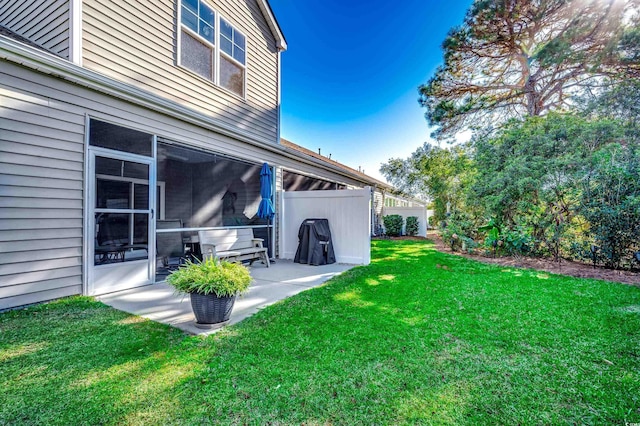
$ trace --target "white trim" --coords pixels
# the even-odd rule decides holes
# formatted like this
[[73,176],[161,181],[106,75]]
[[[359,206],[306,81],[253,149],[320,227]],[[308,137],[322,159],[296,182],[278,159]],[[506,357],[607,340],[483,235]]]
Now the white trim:
[[93,232],[90,233],[92,220],[89,214],[91,197],[89,195],[91,180],[89,176],[91,167],[89,167],[91,158],[89,150],[89,128],[90,118],[89,114],[85,114],[84,156],[83,189],[83,248],[82,253],[83,257],[82,295],[89,295],[89,274],[90,272],[89,261],[91,253],[90,245],[92,242],[91,236]]
[[[247,98],[248,51],[249,39],[242,31],[207,2],[207,6],[214,12],[214,42],[209,41],[193,30],[182,23],[182,4],[183,0],[178,0],[178,11],[177,46],[176,65],[205,81],[246,102]],[[182,63],[181,59],[182,51],[182,30],[210,49],[212,53],[212,74],[211,79],[207,78],[191,69]],[[245,41],[244,54],[244,63],[240,62],[227,53],[222,51],[220,42],[221,36],[222,19],[231,27],[233,31],[238,33],[243,36]],[[242,93],[239,94],[222,85],[220,77],[220,64],[222,55],[233,64],[237,65],[242,69],[243,79]],[[230,40],[233,48],[234,41]],[[196,20],[200,20],[199,14]]]
[[[215,44],[213,52],[214,58],[214,65],[213,69],[214,75],[214,84],[219,88],[223,88],[219,84],[219,72],[220,62],[219,57],[220,35],[220,14],[216,10],[215,15],[215,21],[214,36]],[[184,0],[180,0],[181,3]]]
[[267,21],[267,23],[273,35],[276,40],[276,46],[279,51],[283,51],[287,50],[287,44],[283,34],[267,1],[268,0],[257,0],[257,3],[260,9]]
[[147,254],[149,262],[149,280],[151,284],[156,282],[157,251],[156,242],[156,223],[159,212],[155,211],[157,204],[156,196],[157,192],[157,147],[157,135],[154,133],[152,137],[152,152],[153,160],[150,165],[149,176],[149,209],[152,211],[148,221],[148,245]]
[[[246,101],[247,97],[247,74],[248,69],[247,65],[248,55],[248,37],[227,19],[223,17],[221,13],[217,13],[216,43],[217,57],[216,66],[217,64],[217,85],[228,92],[241,98]],[[222,23],[221,20],[225,20],[232,29],[233,31],[237,32],[245,38],[245,46],[244,50],[245,58],[245,63],[243,64],[238,61],[230,55],[223,51],[222,52],[220,40]],[[220,65],[221,61],[220,58],[223,55],[232,62],[240,66],[243,71],[243,93],[240,95],[221,85],[220,76]],[[231,40],[232,46],[232,52],[233,50],[234,40]]]
[[69,0],[69,60],[78,66],[82,66],[82,0]]
[[282,92],[281,87],[281,51],[278,51],[276,61],[277,59],[277,143],[281,145],[281,102],[282,98],[281,93]]
[[[95,295],[96,270],[121,269],[123,264],[95,265],[95,249],[96,213],[137,214],[146,214],[148,218],[147,241],[147,258],[143,260],[126,262],[126,265],[146,263],[147,280],[143,282],[138,282],[134,285],[146,285],[155,282],[155,264],[156,260],[155,247],[155,221],[157,173],[156,155],[157,151],[157,137],[153,134],[151,156],[147,156],[90,145],[90,122],[92,118],[89,114],[85,114],[85,141],[84,202],[83,257],[83,270],[84,274],[83,283],[83,295]],[[148,165],[148,179],[123,178],[127,181],[140,181],[148,186],[148,204],[147,209],[122,209],[96,208],[96,177],[101,175],[95,173],[96,157],[110,158],[144,164]],[[117,176],[108,176],[114,178],[118,181]],[[133,184],[130,190],[133,191]],[[130,230],[130,235],[134,234]]]

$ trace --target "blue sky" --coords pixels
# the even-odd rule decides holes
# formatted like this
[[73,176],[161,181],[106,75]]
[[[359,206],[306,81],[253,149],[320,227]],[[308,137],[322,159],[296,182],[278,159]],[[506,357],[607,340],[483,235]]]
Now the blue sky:
[[442,60],[441,43],[451,27],[460,24],[472,0],[431,1],[427,0],[366,1],[332,0],[270,0],[271,5],[288,42],[288,50],[282,54],[282,137],[314,151],[321,147],[323,155],[332,154],[332,158],[356,169],[360,166],[371,176],[381,179],[380,165],[393,157],[405,158],[429,138],[430,131],[424,118],[424,110],[418,105],[418,86],[427,81]]

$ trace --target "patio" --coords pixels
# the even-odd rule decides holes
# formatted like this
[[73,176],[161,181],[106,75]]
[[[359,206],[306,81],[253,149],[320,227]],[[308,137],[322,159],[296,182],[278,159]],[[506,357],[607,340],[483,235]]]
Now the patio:
[[[268,268],[261,263],[249,268],[254,281],[246,295],[237,298],[228,326],[241,321],[264,307],[308,289],[318,286],[335,276],[355,266],[336,263],[328,265],[316,266],[295,263],[289,260],[278,260]],[[196,327],[188,295],[175,294],[174,288],[163,282],[151,285],[103,295],[96,298],[102,302],[116,309],[176,327],[190,334],[207,335],[215,332],[220,329],[204,330]]]

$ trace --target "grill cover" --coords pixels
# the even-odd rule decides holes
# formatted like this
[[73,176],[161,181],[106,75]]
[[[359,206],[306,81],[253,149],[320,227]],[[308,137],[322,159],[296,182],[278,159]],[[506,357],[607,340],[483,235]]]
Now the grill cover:
[[336,262],[328,219],[307,219],[302,222],[298,234],[299,243],[294,260],[294,262],[303,264],[318,265],[331,264]]

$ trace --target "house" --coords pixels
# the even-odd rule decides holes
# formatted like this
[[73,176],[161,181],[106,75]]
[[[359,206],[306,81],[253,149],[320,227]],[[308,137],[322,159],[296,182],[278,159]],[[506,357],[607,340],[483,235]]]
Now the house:
[[[426,236],[427,224],[427,217],[426,202],[403,194],[391,185],[367,175],[361,170],[357,170],[294,143],[281,137],[281,145],[298,152],[301,156],[319,159],[324,162],[335,166],[355,177],[360,181],[360,185],[356,184],[350,188],[362,188],[366,186],[372,188],[371,197],[371,235],[378,235],[383,227],[382,216],[399,213],[405,220],[409,216],[416,216],[419,220],[419,235]],[[293,179],[285,172],[285,181]],[[288,189],[298,190],[297,186]],[[333,189],[325,185],[324,189]],[[348,189],[344,186],[336,189]],[[322,188],[318,184],[318,189]]]
[[256,235],[264,238],[272,256],[279,256],[278,236],[282,223],[278,201],[274,221],[257,218],[260,199],[259,172],[264,162],[271,167],[276,198],[286,191],[312,190],[315,185],[360,189],[369,182],[359,173],[280,144],[280,65],[287,43],[267,0],[161,0],[154,2],[91,0],[0,0],[0,310],[77,294],[96,295],[163,281],[176,247],[197,246],[197,230],[224,227],[251,227]]

